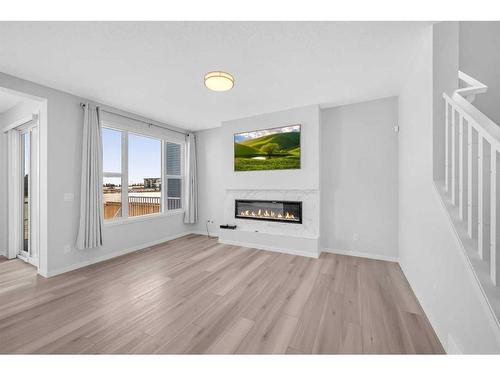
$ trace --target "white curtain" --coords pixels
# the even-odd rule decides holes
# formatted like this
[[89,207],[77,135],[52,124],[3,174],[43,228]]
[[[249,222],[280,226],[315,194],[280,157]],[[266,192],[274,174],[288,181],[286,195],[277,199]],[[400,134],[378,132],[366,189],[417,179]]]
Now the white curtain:
[[186,148],[186,191],[184,223],[191,224],[198,222],[198,192],[197,169],[197,159],[196,136],[191,133],[187,135]]
[[102,246],[103,210],[102,193],[102,144],[99,108],[90,104],[86,104],[84,110],[82,161],[80,203],[80,221],[76,247],[80,249],[94,248]]

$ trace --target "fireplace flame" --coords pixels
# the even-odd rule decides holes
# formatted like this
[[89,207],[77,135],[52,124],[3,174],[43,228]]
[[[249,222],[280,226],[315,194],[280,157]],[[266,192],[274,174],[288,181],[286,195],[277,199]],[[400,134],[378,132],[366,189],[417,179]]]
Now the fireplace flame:
[[278,219],[295,220],[297,219],[292,213],[288,212],[283,213],[272,211],[274,210],[266,210],[262,211],[260,208],[257,212],[253,211],[247,210],[240,211],[240,215],[238,216],[247,217],[252,217]]

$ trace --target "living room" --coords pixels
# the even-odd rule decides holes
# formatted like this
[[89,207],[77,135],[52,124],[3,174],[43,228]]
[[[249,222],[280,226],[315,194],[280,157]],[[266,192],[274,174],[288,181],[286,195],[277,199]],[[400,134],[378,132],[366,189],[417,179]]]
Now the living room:
[[500,142],[498,105],[500,78],[497,72],[499,21],[185,21],[0,21],[0,350],[1,354],[70,354],[158,354],[190,354],[200,358],[213,354],[288,354],[290,358],[329,354],[498,354],[500,350],[500,246],[497,213]]

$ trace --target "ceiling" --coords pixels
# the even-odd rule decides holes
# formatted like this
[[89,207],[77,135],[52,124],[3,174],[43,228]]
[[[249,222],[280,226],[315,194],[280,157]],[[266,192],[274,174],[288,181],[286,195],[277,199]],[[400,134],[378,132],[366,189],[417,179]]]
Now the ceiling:
[[[419,35],[426,23],[410,22],[0,22],[0,71],[183,128],[198,130],[219,126],[222,121],[312,104],[339,104],[398,94],[414,56]],[[229,92],[211,92],[204,87],[203,75],[210,70],[223,70],[235,75],[235,87]]]
[[7,111],[22,101],[22,98],[18,96],[10,94],[1,90],[0,91],[0,114],[5,112]]

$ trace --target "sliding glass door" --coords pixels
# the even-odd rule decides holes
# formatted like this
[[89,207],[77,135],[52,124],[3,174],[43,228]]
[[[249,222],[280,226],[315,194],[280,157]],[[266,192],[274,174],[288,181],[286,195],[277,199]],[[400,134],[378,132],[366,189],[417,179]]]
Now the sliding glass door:
[[33,264],[37,264],[38,252],[38,235],[37,231],[38,225],[38,143],[38,127],[33,123],[19,130],[19,172],[19,176],[20,180],[18,185],[19,189],[18,195],[20,207],[19,216],[20,220],[19,227],[18,257]]
[[21,189],[21,205],[22,221],[21,225],[22,229],[22,239],[21,243],[20,256],[28,259],[30,256],[31,225],[30,221],[31,211],[31,193],[30,189],[31,183],[31,131],[26,131],[21,134],[21,181],[20,185]]

